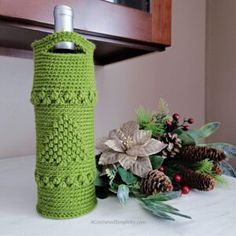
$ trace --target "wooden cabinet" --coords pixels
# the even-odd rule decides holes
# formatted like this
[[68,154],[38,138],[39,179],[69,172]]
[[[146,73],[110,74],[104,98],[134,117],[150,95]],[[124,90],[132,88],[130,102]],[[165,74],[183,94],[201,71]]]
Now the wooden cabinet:
[[36,1],[28,0],[17,0],[13,1],[5,0],[0,0],[0,54],[5,55],[25,57],[32,57],[30,45],[33,41],[53,32],[53,10],[55,5],[60,4],[66,4],[73,8],[75,17],[74,22],[75,31],[78,32],[96,44],[95,57],[96,64],[103,65],[155,51],[162,51],[171,44],[171,0],[151,0],[151,13],[115,4],[100,0],[40,0]]

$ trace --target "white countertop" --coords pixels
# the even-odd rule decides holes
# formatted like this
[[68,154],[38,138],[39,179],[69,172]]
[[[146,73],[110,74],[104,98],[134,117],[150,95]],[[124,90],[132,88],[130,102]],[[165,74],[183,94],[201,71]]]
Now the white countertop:
[[161,220],[151,215],[142,209],[134,199],[130,200],[126,206],[122,207],[116,198],[110,198],[102,200],[98,200],[98,204],[94,211],[84,216],[78,218],[67,220],[55,220],[43,218],[37,214],[35,210],[36,200],[36,188],[34,180],[34,174],[35,156],[9,158],[0,160],[0,236],[91,236],[114,236],[118,235],[127,236],[138,235],[153,236],[155,235],[166,236],[231,236],[236,235],[236,180],[230,177],[226,177],[229,186],[219,187],[210,192],[204,192],[192,191],[187,195],[171,201],[172,206],[179,208],[181,212],[191,216],[192,220],[176,217],[174,222]]

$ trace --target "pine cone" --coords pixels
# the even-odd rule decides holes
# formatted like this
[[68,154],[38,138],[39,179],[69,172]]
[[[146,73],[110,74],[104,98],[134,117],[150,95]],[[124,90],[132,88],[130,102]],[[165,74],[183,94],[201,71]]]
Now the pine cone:
[[209,191],[215,188],[216,183],[213,177],[203,173],[199,173],[189,169],[182,166],[179,168],[182,179],[182,184],[186,185],[192,188],[194,188],[203,191]]
[[217,175],[222,175],[223,172],[221,168],[219,163],[217,162],[213,162],[213,166],[212,171]]
[[175,157],[177,153],[179,153],[182,146],[181,141],[181,139],[179,139],[177,134],[175,134],[167,133],[160,137],[160,141],[165,142],[163,143],[168,144],[167,147],[162,150],[160,154],[165,157]]
[[178,156],[178,158],[184,161],[194,163],[192,162],[197,162],[207,159],[217,162],[221,161],[227,158],[223,151],[218,150],[213,148],[208,147],[204,147],[189,145],[187,145],[182,148]]
[[148,172],[144,178],[142,178],[140,188],[141,192],[148,195],[153,194],[160,192],[168,192],[173,190],[173,186],[169,177],[164,174],[163,172],[156,170],[152,170]]

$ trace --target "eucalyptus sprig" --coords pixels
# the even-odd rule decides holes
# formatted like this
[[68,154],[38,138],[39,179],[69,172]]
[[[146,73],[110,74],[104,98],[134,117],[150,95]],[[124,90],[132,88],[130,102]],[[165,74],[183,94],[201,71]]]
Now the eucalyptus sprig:
[[181,193],[178,191],[174,192],[172,192],[160,193],[146,197],[142,197],[138,198],[138,200],[143,208],[150,212],[154,215],[160,218],[167,219],[165,220],[170,220],[174,221],[175,219],[170,215],[175,215],[189,219],[191,219],[191,217],[187,215],[180,213],[178,209],[171,206],[169,204],[163,203],[163,201],[167,201],[172,199],[180,197]]

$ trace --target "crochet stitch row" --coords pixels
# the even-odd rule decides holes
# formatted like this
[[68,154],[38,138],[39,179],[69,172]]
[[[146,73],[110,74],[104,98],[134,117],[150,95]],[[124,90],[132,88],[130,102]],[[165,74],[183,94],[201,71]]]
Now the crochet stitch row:
[[[61,32],[49,35],[42,39],[33,43],[35,67],[33,87],[31,95],[31,101],[35,108],[36,132],[36,163],[35,178],[37,186],[38,196],[37,211],[42,215],[51,218],[69,218],[85,214],[93,209],[96,205],[95,190],[94,184],[96,173],[94,154],[94,112],[97,96],[96,91],[93,58],[94,45],[81,36],[76,33]],[[55,53],[51,50],[57,43],[62,41],[68,41],[73,42],[79,49],[75,54]]]
[[77,105],[81,104],[86,105],[93,105],[96,103],[97,97],[96,90],[92,91],[47,91],[42,89],[41,91],[33,91],[31,96],[31,100],[32,104],[37,105],[41,105],[39,104],[45,105],[49,105],[53,104],[58,105],[64,105],[66,104]]

